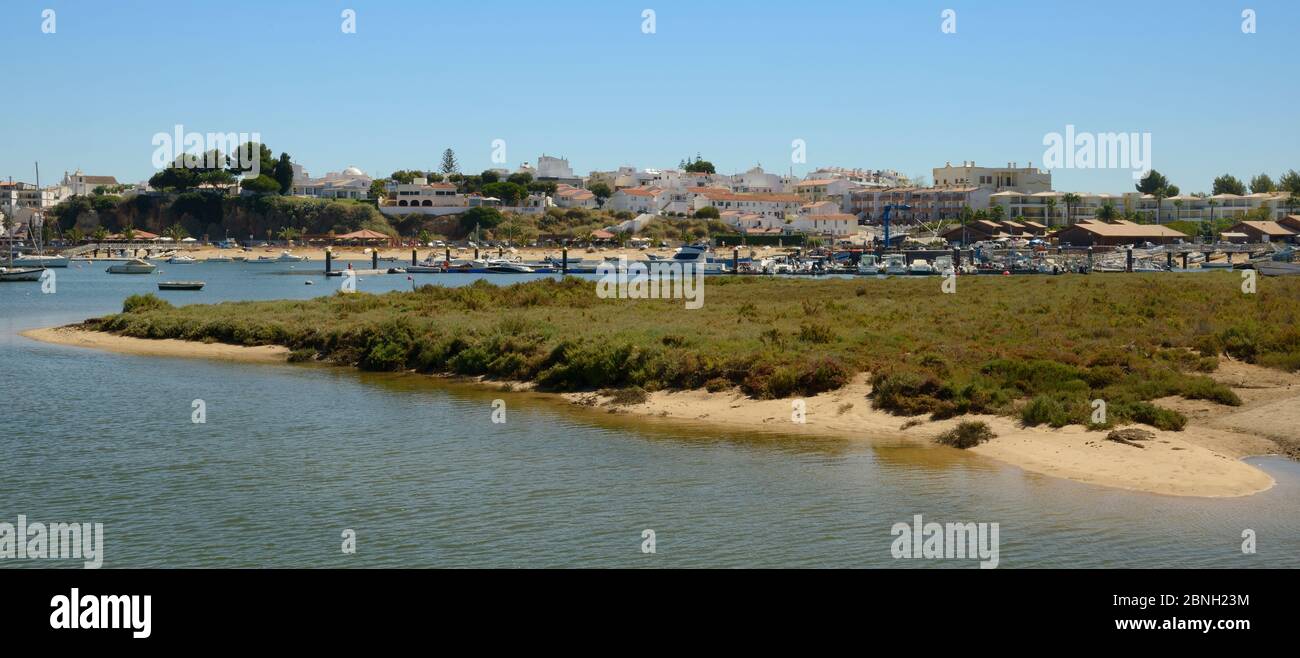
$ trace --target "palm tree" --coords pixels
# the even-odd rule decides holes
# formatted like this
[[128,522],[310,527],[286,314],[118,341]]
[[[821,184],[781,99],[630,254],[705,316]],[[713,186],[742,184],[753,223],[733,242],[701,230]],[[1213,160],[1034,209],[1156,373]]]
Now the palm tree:
[[96,244],[103,243],[106,239],[109,233],[105,227],[99,225],[92,234],[92,238]]
[[1117,217],[1118,213],[1113,203],[1108,201],[1098,210],[1096,214],[1097,218],[1107,222],[1113,221]]
[[135,231],[132,224],[129,221],[124,224],[122,229],[121,234],[125,242],[129,243],[133,241],[135,236]]
[[1181,218],[1181,209],[1184,203],[1182,199],[1176,199],[1172,202],[1175,208],[1175,221],[1180,220]]
[[1160,224],[1160,211],[1163,199],[1166,193],[1165,188],[1158,189],[1153,195],[1156,203],[1155,208],[1155,224]]
[[1049,228],[1052,226],[1052,218],[1054,217],[1056,208],[1058,203],[1055,197],[1050,197],[1046,199],[1047,215],[1047,221],[1046,223]]
[[1005,215],[1005,210],[1003,206],[999,204],[995,204],[989,208],[989,215],[992,221],[1001,222]]
[[1202,235],[1213,240],[1215,219],[1214,214],[1214,208],[1218,205],[1218,201],[1214,199],[1209,199],[1207,202],[1210,212],[1210,220],[1208,225],[1205,225],[1202,221]]
[[171,238],[174,242],[178,243],[185,238],[189,236],[188,232],[182,227],[180,223],[174,223],[164,231],[164,236]]
[[293,240],[297,238],[300,232],[296,229],[291,227],[284,227],[279,231],[278,236],[280,239],[286,242],[286,244],[291,244]]
[[1069,225],[1073,224],[1073,210],[1081,201],[1081,197],[1076,193],[1066,193],[1062,198],[1066,206],[1066,224]]
[[75,226],[67,232],[67,236],[74,246],[82,242],[85,237],[84,231],[78,227]]

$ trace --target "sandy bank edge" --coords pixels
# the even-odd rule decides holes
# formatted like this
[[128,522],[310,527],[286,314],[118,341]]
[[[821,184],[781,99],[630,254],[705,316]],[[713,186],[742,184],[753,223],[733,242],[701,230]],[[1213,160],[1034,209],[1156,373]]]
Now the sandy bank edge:
[[20,332],[20,335],[41,342],[97,349],[125,354],[151,356],[214,359],[228,361],[260,363],[286,363],[289,353],[289,349],[281,346],[261,346],[253,347],[168,339],[139,339],[83,329],[75,326],[69,326],[33,329]]
[[[1020,427],[1012,418],[980,416],[997,433],[996,439],[969,451],[1034,473],[1113,488],[1166,495],[1204,497],[1240,497],[1266,491],[1276,483],[1267,473],[1240,460],[1244,456],[1273,453],[1274,442],[1257,435],[1189,423],[1183,432],[1152,431],[1157,436],[1142,449],[1104,440],[1106,434],[1075,427],[1056,429]],[[593,393],[556,394],[576,405],[737,430],[889,442],[930,446],[935,435],[970,417],[941,421],[912,420],[904,430],[907,419],[872,409],[867,396],[871,391],[865,375],[860,375],[844,388],[804,399],[805,423],[792,421],[792,400],[752,400],[734,391],[714,393],[703,391],[653,392],[643,404],[609,407],[609,401]],[[250,347],[176,340],[130,338],[72,326],[27,330],[19,334],[37,341],[146,356],[201,358],[254,363],[285,363],[290,350],[277,346]]]

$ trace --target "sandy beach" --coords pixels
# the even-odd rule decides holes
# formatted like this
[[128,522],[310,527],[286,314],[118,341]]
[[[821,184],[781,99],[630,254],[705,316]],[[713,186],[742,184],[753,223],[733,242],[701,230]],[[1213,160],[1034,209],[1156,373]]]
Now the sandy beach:
[[[1181,433],[1148,429],[1156,436],[1140,448],[1106,440],[1106,432],[1090,432],[1078,425],[1063,428],[1021,427],[1014,419],[997,416],[978,416],[992,427],[998,437],[970,451],[1034,473],[1119,489],[1178,496],[1221,497],[1245,496],[1269,489],[1275,483],[1268,474],[1240,460],[1246,456],[1279,453],[1278,441],[1299,442],[1300,376],[1231,362],[1215,378],[1230,384],[1250,380],[1252,388],[1242,388],[1243,407],[1223,407],[1202,401],[1177,400],[1177,407],[1190,412],[1188,426]],[[644,403],[623,406],[595,393],[559,394],[577,406],[657,418],[668,421],[752,431],[932,446],[934,436],[971,417],[939,421],[900,417],[870,408],[868,376],[860,373],[849,386],[805,399],[805,423],[793,422],[791,399],[753,400],[734,390],[712,393],[703,390],[650,393]],[[22,335],[38,341],[147,356],[204,358],[255,363],[285,363],[289,350],[277,346],[250,347],[171,340],[152,340],[124,337],[72,327],[26,330]]]

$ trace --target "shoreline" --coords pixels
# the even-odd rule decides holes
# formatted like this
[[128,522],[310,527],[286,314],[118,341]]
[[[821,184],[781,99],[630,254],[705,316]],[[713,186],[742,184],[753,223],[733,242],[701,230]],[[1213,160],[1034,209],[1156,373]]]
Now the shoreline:
[[[1245,457],[1278,453],[1279,447],[1259,425],[1260,409],[1279,406],[1300,396],[1300,388],[1287,376],[1284,394],[1272,396],[1225,414],[1208,413],[1209,423],[1194,418],[1181,433],[1146,428],[1156,436],[1141,449],[1106,440],[1106,434],[1075,425],[1062,428],[1021,427],[1010,417],[981,415],[934,421],[893,415],[871,407],[866,373],[859,373],[847,387],[805,398],[805,423],[792,422],[792,399],[756,400],[734,390],[711,393],[704,391],[652,391],[642,403],[620,405],[597,393],[549,393],[575,407],[732,429],[813,437],[888,442],[950,450],[933,444],[933,437],[966,419],[987,422],[998,437],[968,451],[1032,473],[1100,486],[1161,495],[1204,497],[1241,497],[1269,490],[1276,482],[1265,472],[1241,460]],[[252,347],[169,339],[144,339],[120,336],[71,325],[22,331],[20,335],[41,342],[143,356],[198,358],[251,363],[287,363],[290,350],[281,346]],[[531,388],[527,383],[478,380],[478,384],[519,391]],[[1237,415],[1252,423],[1232,423],[1231,418]]]

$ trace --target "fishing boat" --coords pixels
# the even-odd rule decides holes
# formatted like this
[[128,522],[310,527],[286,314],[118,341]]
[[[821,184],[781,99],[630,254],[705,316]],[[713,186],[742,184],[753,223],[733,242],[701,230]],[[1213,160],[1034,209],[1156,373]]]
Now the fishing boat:
[[159,290],[197,291],[202,289],[206,283],[202,281],[166,281],[157,283]]
[[170,264],[193,264],[197,262],[196,258],[187,255],[179,254],[170,257],[166,262]]
[[141,258],[134,258],[127,262],[110,265],[105,271],[111,274],[148,274],[152,273],[157,269],[156,266]]

